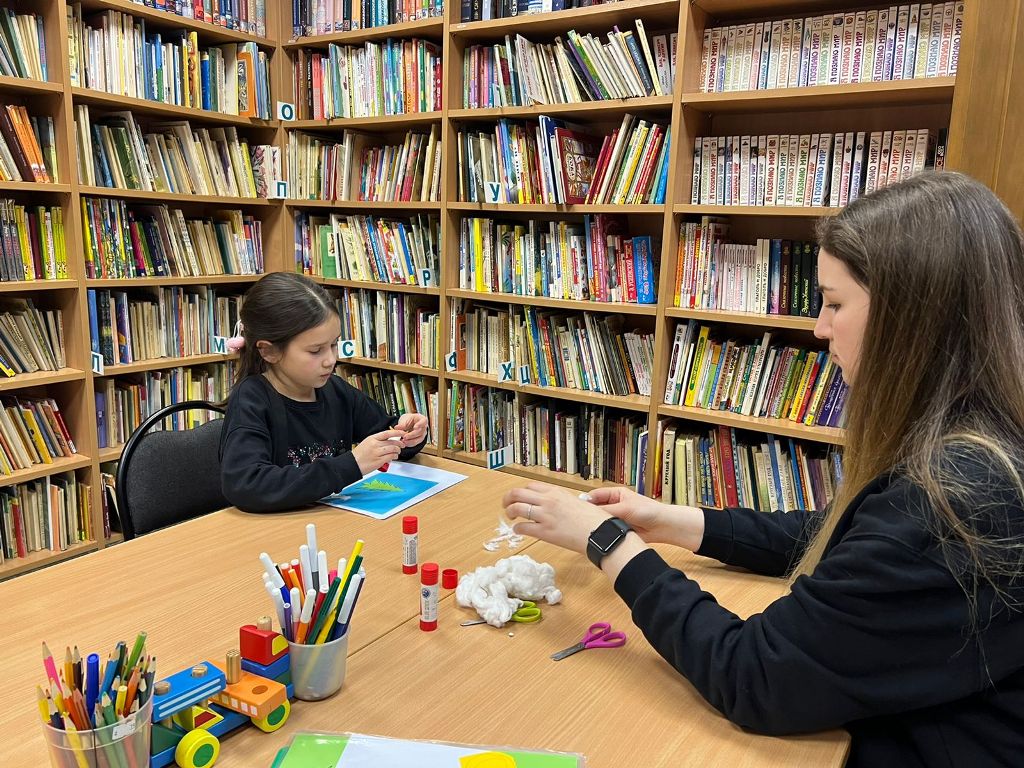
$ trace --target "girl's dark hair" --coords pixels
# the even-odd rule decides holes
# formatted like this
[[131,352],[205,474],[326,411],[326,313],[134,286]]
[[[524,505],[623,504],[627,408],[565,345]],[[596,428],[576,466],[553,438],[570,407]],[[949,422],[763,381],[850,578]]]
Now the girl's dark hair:
[[337,315],[337,309],[328,293],[310,278],[296,273],[274,272],[263,277],[245,294],[240,312],[240,318],[245,345],[241,351],[235,386],[247,377],[263,373],[267,366],[256,346],[257,341],[267,341],[282,349],[296,336],[327,321],[331,315]]

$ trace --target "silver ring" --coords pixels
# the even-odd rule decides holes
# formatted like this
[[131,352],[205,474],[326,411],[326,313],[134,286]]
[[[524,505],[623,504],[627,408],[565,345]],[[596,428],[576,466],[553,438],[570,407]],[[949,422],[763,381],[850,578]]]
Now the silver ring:
[[526,515],[529,521],[533,522],[533,518],[532,513],[534,505],[530,504]]

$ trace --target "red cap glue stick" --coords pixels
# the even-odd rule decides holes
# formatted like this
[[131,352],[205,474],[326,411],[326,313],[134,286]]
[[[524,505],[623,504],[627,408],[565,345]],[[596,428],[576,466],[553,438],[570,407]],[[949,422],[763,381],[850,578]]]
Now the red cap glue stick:
[[[383,472],[387,472],[389,470],[390,462],[386,462],[379,467],[379,471]],[[394,437],[387,438],[388,441],[398,442],[402,442],[404,438],[396,436]]]
[[418,570],[418,518],[415,516],[406,516],[402,518],[403,540],[403,549],[402,572],[405,574],[415,574]]
[[437,563],[425,563],[421,570],[421,608],[420,627],[422,631],[434,631],[437,627],[438,592],[438,582],[439,568]]

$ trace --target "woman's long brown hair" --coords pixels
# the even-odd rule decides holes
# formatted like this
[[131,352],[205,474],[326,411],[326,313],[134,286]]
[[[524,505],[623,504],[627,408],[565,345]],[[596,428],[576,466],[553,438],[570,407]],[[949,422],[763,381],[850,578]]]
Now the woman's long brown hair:
[[[1022,578],[1024,542],[1008,528],[1007,505],[992,503],[993,494],[1018,506],[1024,497],[1021,469],[1024,464],[1024,246],[1020,227],[1002,202],[985,186],[962,174],[929,172],[858,199],[834,217],[820,221],[817,234],[820,248],[841,261],[870,295],[869,313],[857,373],[849,394],[843,479],[830,509],[791,577],[813,572],[840,518],[857,495],[876,477],[895,471],[922,489],[928,501],[923,516],[938,538],[948,564],[975,609],[978,590],[988,585],[1005,599],[1007,583]],[[965,460],[987,469],[987,477],[963,472]]]

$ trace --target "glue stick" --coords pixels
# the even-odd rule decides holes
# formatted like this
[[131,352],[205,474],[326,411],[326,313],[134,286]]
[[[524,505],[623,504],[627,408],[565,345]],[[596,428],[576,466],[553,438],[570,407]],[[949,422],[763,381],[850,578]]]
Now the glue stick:
[[403,536],[403,549],[402,572],[405,574],[413,574],[417,573],[418,567],[418,518],[415,516],[406,516],[402,518]]
[[426,563],[422,566],[421,575],[421,608],[420,627],[422,631],[433,631],[437,628],[438,582],[439,567],[437,563]]

